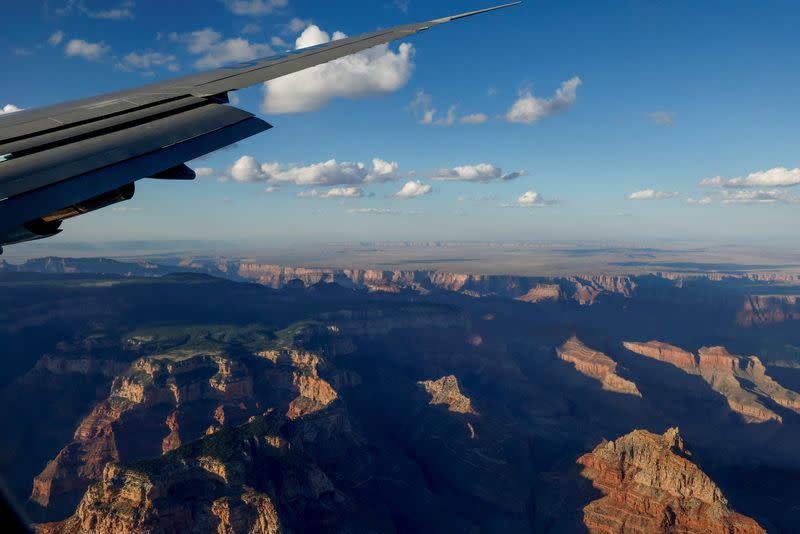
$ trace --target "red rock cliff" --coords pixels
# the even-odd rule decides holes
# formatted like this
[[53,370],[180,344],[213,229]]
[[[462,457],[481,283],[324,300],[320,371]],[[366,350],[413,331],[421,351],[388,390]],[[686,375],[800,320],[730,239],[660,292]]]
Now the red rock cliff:
[[592,452],[581,457],[577,462],[583,466],[582,476],[592,481],[593,486],[603,493],[603,497],[592,502],[584,508],[584,523],[589,532],[595,534],[638,534],[664,532],[680,532],[684,534],[761,534],[766,532],[757,522],[732,510],[719,487],[693,462],[678,430],[674,428],[660,435],[641,430],[636,430],[616,440],[598,445]]

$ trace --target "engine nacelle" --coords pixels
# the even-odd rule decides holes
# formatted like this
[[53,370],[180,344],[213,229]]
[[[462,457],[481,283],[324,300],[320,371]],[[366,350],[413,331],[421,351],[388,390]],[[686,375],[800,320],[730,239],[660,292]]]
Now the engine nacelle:
[[122,187],[91,198],[77,204],[69,206],[28,222],[18,227],[0,234],[0,245],[15,244],[50,237],[60,233],[60,227],[63,220],[103,208],[133,198],[135,191],[135,183],[130,183]]

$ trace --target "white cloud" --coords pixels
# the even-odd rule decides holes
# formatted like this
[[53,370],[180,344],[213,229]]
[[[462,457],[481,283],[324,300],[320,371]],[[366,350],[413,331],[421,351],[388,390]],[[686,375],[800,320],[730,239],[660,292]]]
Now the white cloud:
[[359,187],[349,186],[351,187],[335,187],[325,191],[319,191],[315,189],[308,191],[299,192],[296,196],[303,198],[361,198],[368,195]]
[[437,118],[438,109],[432,106],[432,100],[431,96],[422,90],[418,90],[414,99],[410,102],[408,107],[414,111],[420,124],[426,125],[447,126],[453,125],[457,121],[463,124],[478,124],[488,121],[488,116],[482,113],[476,113],[458,118],[456,112],[458,105],[451,105],[448,109],[447,114],[441,118]]
[[12,104],[8,104],[0,108],[0,115],[8,114],[17,112],[23,110],[23,108],[20,108]]
[[288,0],[223,0],[230,11],[237,15],[250,16],[260,16],[270,14],[276,9],[282,8],[288,6]]
[[[261,108],[264,113],[291,113],[312,111],[322,108],[335,98],[355,98],[375,96],[395,91],[406,84],[414,69],[413,57],[414,49],[409,43],[401,43],[396,53],[386,44],[321,65],[269,81],[264,84],[264,97]],[[296,49],[307,47],[347,37],[338,31],[331,36],[313,24],[306,28],[296,41]]]
[[399,170],[399,164],[396,162],[389,162],[375,157],[372,161],[372,169],[365,179],[366,182],[385,182],[394,181],[400,179]]
[[791,204],[800,203],[800,197],[790,195],[784,190],[739,190],[735,191],[722,191],[722,202],[725,204],[763,204],[786,203]]
[[544,99],[535,97],[529,89],[521,91],[518,99],[509,110],[505,117],[507,121],[519,123],[532,124],[546,117],[567,112],[572,107],[576,100],[576,89],[582,82],[579,77],[574,77],[569,80],[563,82],[553,97]]
[[134,17],[132,9],[135,4],[131,0],[123,3],[120,7],[96,11],[88,9],[85,5],[82,5],[81,9],[85,14],[91,18],[109,20],[114,20],[133,19]]
[[702,179],[699,184],[700,186],[707,187],[723,187],[725,184],[725,180],[720,176],[716,176],[718,177],[708,178]]
[[293,17],[290,22],[286,25],[285,30],[288,33],[299,33],[312,24],[312,21],[307,19],[301,19],[297,17]]
[[675,115],[673,112],[665,111],[655,111],[647,114],[648,118],[652,121],[657,125],[664,126],[673,126],[674,124]]
[[69,41],[65,49],[65,54],[70,57],[82,57],[88,60],[97,60],[101,58],[111,50],[109,46],[101,42],[99,43],[93,43],[80,39],[74,39]]
[[239,158],[229,169],[222,179],[240,182],[270,182],[276,184],[284,183],[302,186],[329,185],[355,185],[373,182],[386,181],[397,176],[398,164],[387,162],[379,158],[374,158],[372,171],[362,162],[338,162],[334,159],[319,163],[304,166],[293,164],[288,165],[277,163],[259,163],[253,156],[246,155]]
[[199,167],[194,169],[194,171],[197,177],[204,177],[212,175],[215,173],[215,169],[208,167]]
[[720,176],[701,180],[700,185],[707,187],[741,188],[760,187],[788,187],[800,185],[800,168],[790,169],[783,167],[777,167],[765,171],[761,171],[749,174],[746,178],[738,177],[727,180]]
[[209,68],[218,67],[230,63],[245,61],[274,54],[272,47],[265,43],[253,43],[246,39],[240,38],[231,38],[223,40],[221,34],[211,28],[206,28],[192,32],[180,34],[172,32],[169,37],[172,41],[184,43],[191,54],[200,56],[193,65],[198,68]]
[[405,199],[415,198],[429,194],[432,190],[432,186],[428,184],[425,184],[418,180],[410,180],[404,184],[400,191],[395,194],[395,197]]
[[257,24],[252,23],[245,25],[242,29],[240,33],[243,34],[255,33],[259,33],[261,32],[261,28],[262,27]]
[[485,163],[474,165],[468,165],[460,166],[450,169],[440,169],[434,172],[429,179],[440,181],[452,181],[475,182],[487,183],[495,181],[506,182],[527,175],[527,171],[523,170],[504,174],[501,168]]
[[460,118],[460,122],[463,124],[482,124],[488,120],[488,116],[483,113],[476,113],[474,114],[467,115]]
[[387,208],[354,208],[352,209],[348,209],[348,213],[353,214],[380,215],[398,215],[401,213],[400,211]]
[[123,57],[123,66],[127,66],[139,69],[149,69],[155,66],[162,66],[168,64],[174,64],[176,57],[171,54],[164,54],[150,50],[146,50],[141,52],[132,52]]
[[55,46],[59,45],[63,40],[65,35],[64,32],[59,30],[55,32],[49,37],[48,42],[50,45]]
[[271,39],[271,43],[273,47],[277,47],[279,49],[287,49],[291,46],[284,39],[278,36],[273,36]]
[[630,194],[628,198],[631,200],[645,200],[666,199],[675,198],[679,194],[676,192],[672,192],[658,191],[651,189],[646,189],[644,190],[638,191]]
[[544,199],[540,193],[533,191],[527,191],[520,195],[514,204],[507,204],[503,207],[512,207],[535,208],[552,206],[556,202],[554,201]]
[[394,0],[394,3],[397,8],[405,14],[407,14],[409,9],[409,0]]
[[713,199],[709,195],[704,197],[695,199],[690,197],[686,201],[687,204],[694,205],[709,205],[713,203]]
[[445,126],[449,126],[455,123],[456,117],[455,113],[457,108],[457,105],[451,105],[448,109],[446,116],[433,122],[434,125]]
[[433,124],[435,115],[437,110],[435,108],[433,109],[425,110],[422,117],[419,122],[424,125]]

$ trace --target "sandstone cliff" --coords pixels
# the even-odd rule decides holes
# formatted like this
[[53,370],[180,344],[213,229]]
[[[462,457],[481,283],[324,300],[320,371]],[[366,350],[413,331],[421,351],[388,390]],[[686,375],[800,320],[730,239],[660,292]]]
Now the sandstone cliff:
[[578,464],[583,466],[582,476],[592,481],[593,486],[604,495],[585,506],[583,516],[585,527],[593,534],[639,534],[663,532],[679,532],[683,534],[758,534],[767,532],[752,519],[732,511],[720,488],[688,458],[692,455],[687,449],[676,427],[660,435],[641,430],[636,430],[616,440],[600,444],[591,452],[578,459]]
[[89,483],[100,478],[107,462],[135,459],[173,449],[185,441],[198,438],[209,425],[215,423],[214,412],[218,406],[228,404],[237,406],[252,399],[253,391],[252,377],[244,366],[221,356],[198,356],[176,361],[146,358],[136,361],[128,372],[115,378],[108,398],[94,407],[90,414],[83,419],[75,431],[72,442],[66,445],[34,480],[31,499],[44,507],[53,506],[53,499],[67,499],[83,492]]
[[737,314],[736,319],[737,324],[748,327],[756,325],[762,325],[800,319],[800,299],[795,295],[771,295],[769,296],[748,296]]
[[745,421],[756,423],[770,421],[782,422],[782,417],[767,406],[771,401],[800,414],[800,395],[782,386],[766,374],[766,369],[758,357],[753,356],[747,357],[732,355],[723,347],[702,347],[696,355],[662,342],[653,341],[645,343],[625,342],[624,347],[637,354],[669,363],[688,373],[702,377],[713,390],[724,396],[731,410],[741,415]]
[[259,352],[258,356],[265,358],[277,365],[291,367],[292,382],[299,394],[289,404],[287,415],[288,419],[295,419],[322,410],[338,398],[338,394],[331,384],[320,377],[318,368],[325,364],[324,360],[318,355],[304,350],[284,348],[285,349],[275,349]]
[[574,336],[556,349],[556,353],[561,360],[571,363],[578,372],[596,380],[601,383],[603,389],[619,393],[641,396],[636,384],[623,378],[617,374],[617,363],[608,356],[598,351],[592,350],[582,343],[578,338]]
[[[284,531],[273,500],[267,492],[254,489],[247,480],[256,462],[267,462],[287,453],[287,445],[278,433],[281,418],[269,415],[255,418],[242,427],[219,432],[194,444],[180,448],[156,460],[137,463],[128,466],[111,463],[104,467],[101,479],[87,490],[74,515],[61,522],[37,525],[39,534],[139,534],[169,532],[246,532],[254,534],[276,534]],[[308,482],[310,489],[323,493],[328,487],[324,480]],[[188,490],[193,499],[181,499]]]

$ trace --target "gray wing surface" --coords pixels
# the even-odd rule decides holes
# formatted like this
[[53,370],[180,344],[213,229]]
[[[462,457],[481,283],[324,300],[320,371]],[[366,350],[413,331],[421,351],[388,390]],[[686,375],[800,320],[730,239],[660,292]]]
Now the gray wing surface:
[[0,246],[58,234],[62,220],[132,198],[135,189],[134,182],[143,177],[166,179],[193,179],[195,174],[184,163],[269,129],[271,125],[243,110],[228,105],[228,92],[287,75],[411,35],[446,22],[519,4],[516,2],[422,23],[405,25],[281,54],[97,97],[0,116]]

